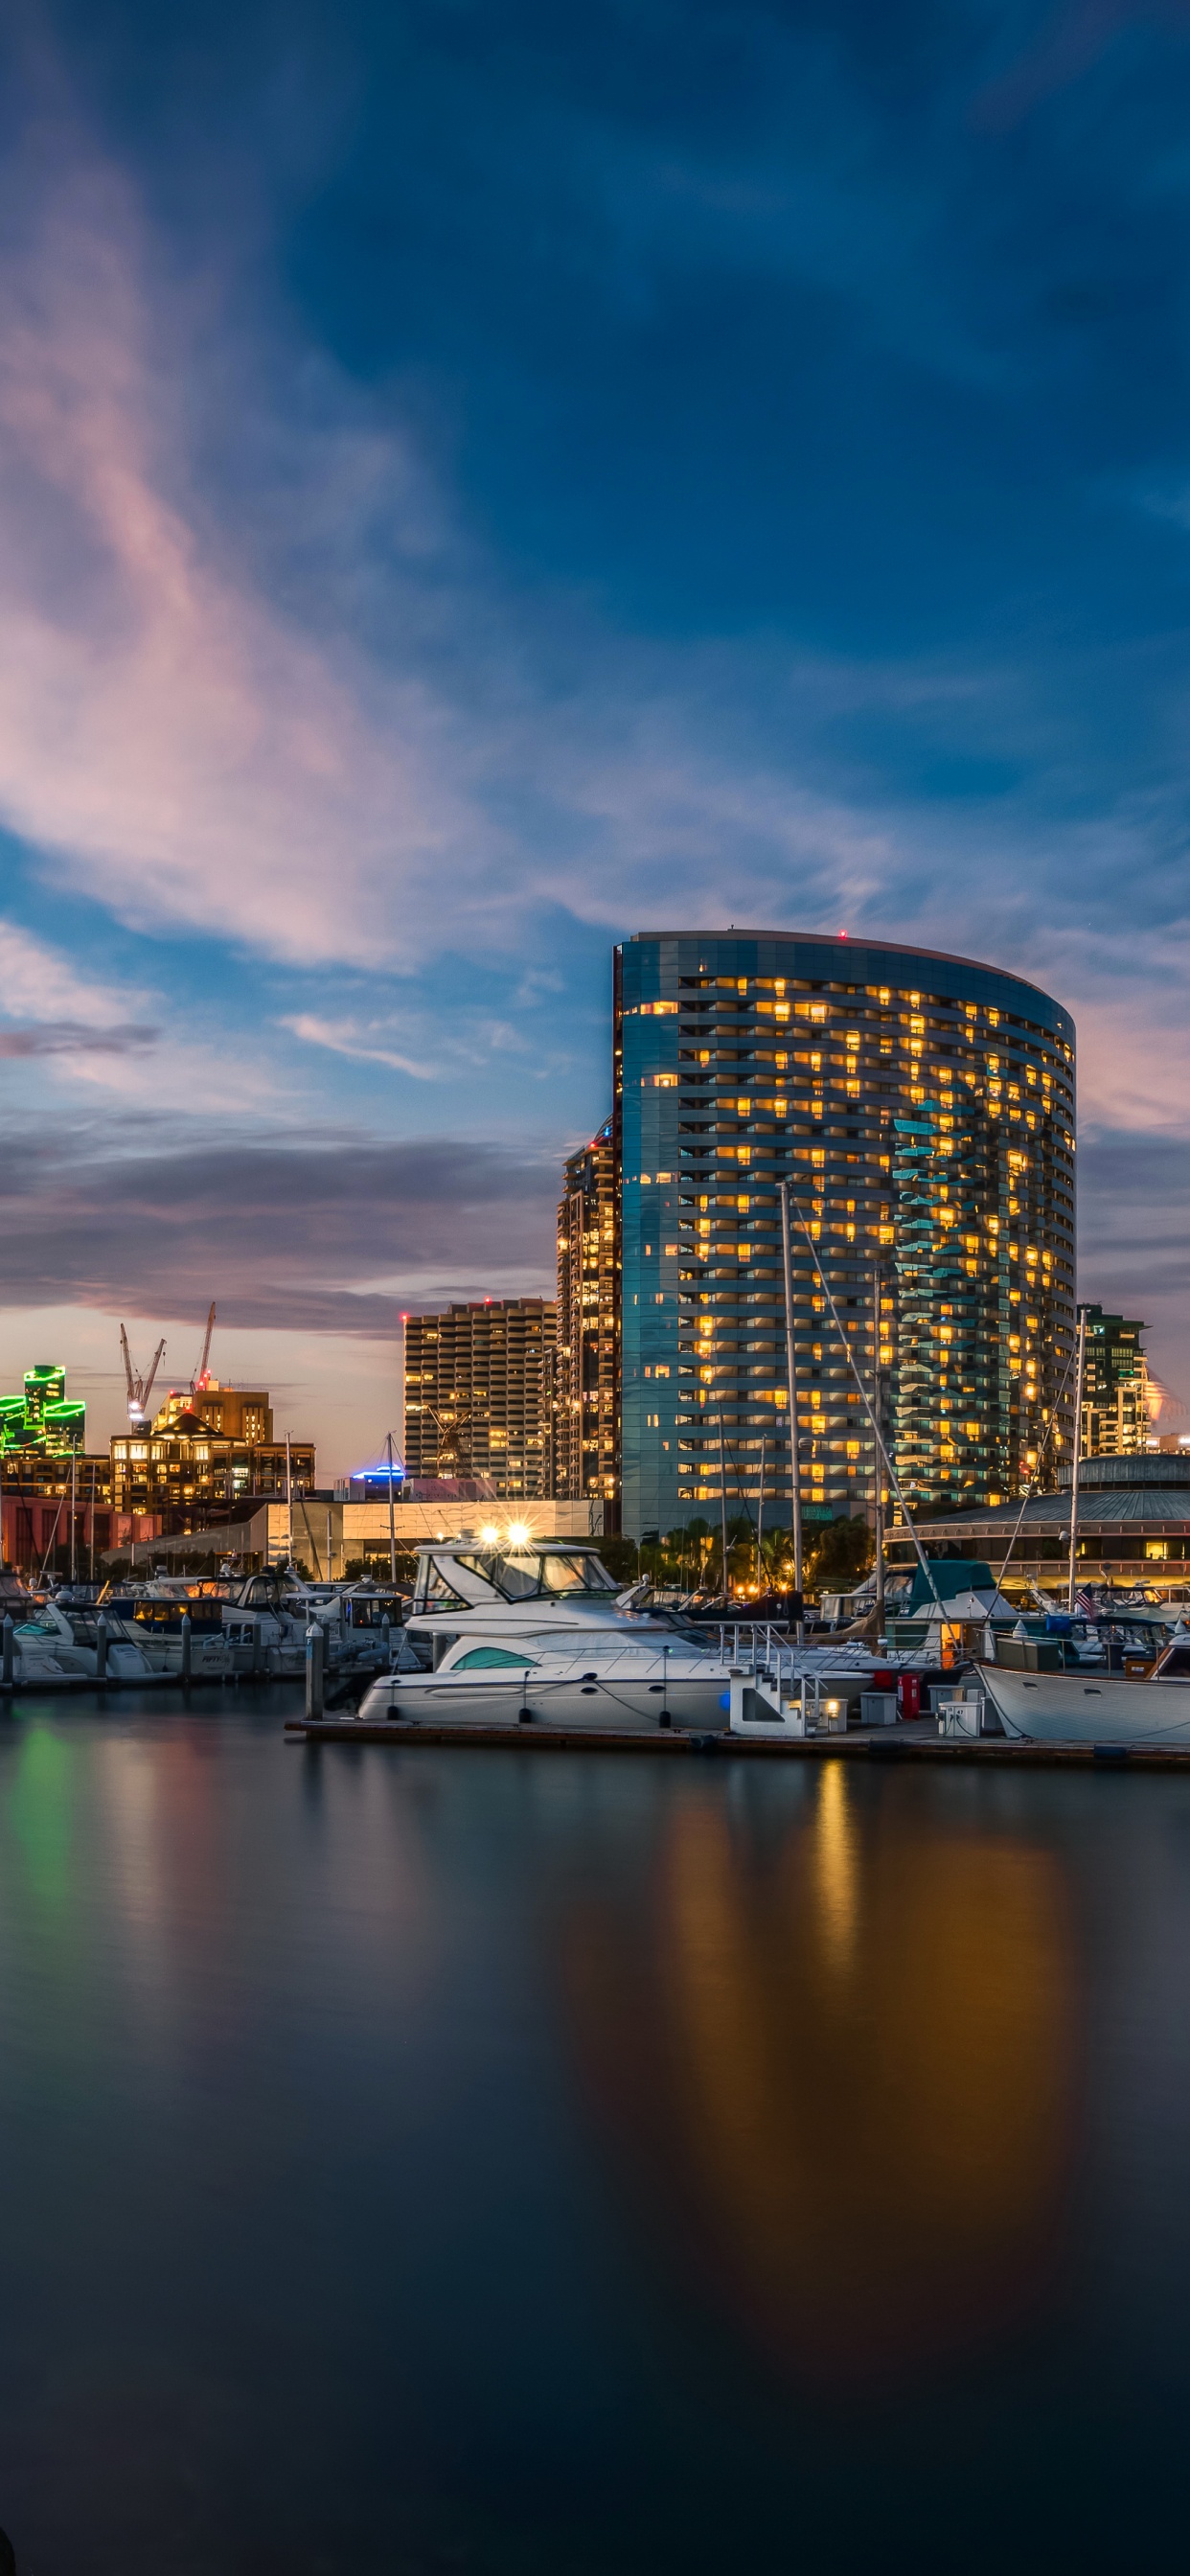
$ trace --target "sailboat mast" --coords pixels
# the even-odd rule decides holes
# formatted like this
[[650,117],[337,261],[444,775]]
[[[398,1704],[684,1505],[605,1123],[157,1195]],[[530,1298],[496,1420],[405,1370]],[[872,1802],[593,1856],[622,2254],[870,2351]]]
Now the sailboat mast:
[[728,1594],[728,1550],[725,1439],[723,1411],[721,1407],[719,1415],[719,1432],[721,1487],[721,1535],[722,1557],[722,1585],[725,1601]]
[[794,1327],[792,1249],[789,1185],[787,1179],[780,1184],[782,1224],[791,1488],[791,1519],[794,1555],[794,1590],[800,1598],[803,1588],[803,1548],[800,1485],[796,1363]]
[[1086,1309],[1084,1305],[1079,1310],[1071,1499],[1068,1588],[1068,1612],[1073,1615],[1075,1596],[1078,1503],[1082,1445],[1082,1423],[1085,1355]]
[[[885,1628],[885,1537],[884,1514],[884,1463],[878,1439],[874,1444],[874,1526],[875,1548],[874,1599],[877,1638],[883,1637]],[[873,1373],[874,1407],[877,1424],[882,1420],[882,1385],[880,1360],[881,1273],[877,1267],[874,1281],[873,1304]]]

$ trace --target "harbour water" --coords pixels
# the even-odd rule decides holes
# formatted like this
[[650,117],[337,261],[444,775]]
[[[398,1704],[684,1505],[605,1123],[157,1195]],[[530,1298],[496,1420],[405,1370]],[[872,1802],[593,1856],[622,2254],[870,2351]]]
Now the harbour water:
[[918,2571],[1112,2570],[1162,2562],[1180,2541],[1190,2345],[1190,1780],[744,1763],[282,1743],[294,1692],[253,1703],[26,1703],[0,1721],[0,2517],[29,2576],[665,2576],[738,2567],[750,2576],[851,2576],[906,2559]]

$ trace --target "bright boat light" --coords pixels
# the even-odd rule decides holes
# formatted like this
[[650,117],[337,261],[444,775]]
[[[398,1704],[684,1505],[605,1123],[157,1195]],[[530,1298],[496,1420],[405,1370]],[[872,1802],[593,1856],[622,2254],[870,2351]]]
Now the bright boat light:
[[522,1523],[509,1524],[508,1533],[508,1541],[514,1546],[522,1546],[526,1544],[530,1536],[529,1525]]
[[497,1542],[499,1534],[495,1525],[485,1525],[481,1531],[481,1537],[483,1542],[488,1545],[493,1545]]

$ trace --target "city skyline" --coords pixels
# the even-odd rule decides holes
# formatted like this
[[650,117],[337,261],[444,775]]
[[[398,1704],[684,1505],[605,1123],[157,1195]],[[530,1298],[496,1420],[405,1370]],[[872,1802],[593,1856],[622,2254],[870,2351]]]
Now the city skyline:
[[1190,57],[1176,13],[1071,9],[1052,24],[909,6],[891,49],[880,10],[689,11],[675,80],[672,21],[659,5],[543,28],[535,14],[318,9],[151,18],[139,0],[111,0],[99,45],[63,0],[6,30],[0,396],[0,1048],[4,1077],[4,1372],[61,1357],[103,1431],[119,1421],[118,1319],[166,1334],[178,1366],[216,1294],[226,1373],[285,1387],[330,1470],[347,1470],[397,1409],[400,1308],[551,1292],[558,1174],[609,1115],[610,949],[656,919],[881,938],[980,957],[1055,994],[1080,1030],[1080,1294],[1145,1317],[1156,1375],[1190,1398],[1188,1063],[1179,992],[1186,943],[1184,677],[1189,549],[1181,344],[1189,205],[1181,149]]

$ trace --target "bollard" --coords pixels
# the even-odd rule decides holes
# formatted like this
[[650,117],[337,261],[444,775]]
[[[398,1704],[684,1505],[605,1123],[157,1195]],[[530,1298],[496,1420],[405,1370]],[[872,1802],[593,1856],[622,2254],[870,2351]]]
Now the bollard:
[[192,1672],[192,1622],[189,1612],[184,1612],[181,1624],[181,1674],[183,1686],[189,1686]]
[[13,1684],[14,1656],[14,1628],[11,1615],[6,1612],[3,1623],[2,1670],[4,1688],[11,1688]]
[[387,1611],[382,1618],[381,1627],[382,1659],[386,1669],[391,1669],[392,1658],[391,1639],[391,1621]]
[[96,1680],[101,1683],[106,1680],[109,1633],[106,1618],[101,1611],[98,1619],[96,1635]]
[[305,1672],[306,1678],[305,1711],[307,1720],[322,1719],[324,1707],[324,1666],[323,1661],[324,1641],[322,1627],[318,1622],[312,1622],[307,1628],[305,1638],[306,1660]]
[[252,1652],[251,1672],[255,1676],[259,1675],[263,1667],[263,1637],[260,1616],[255,1616],[251,1624]]

